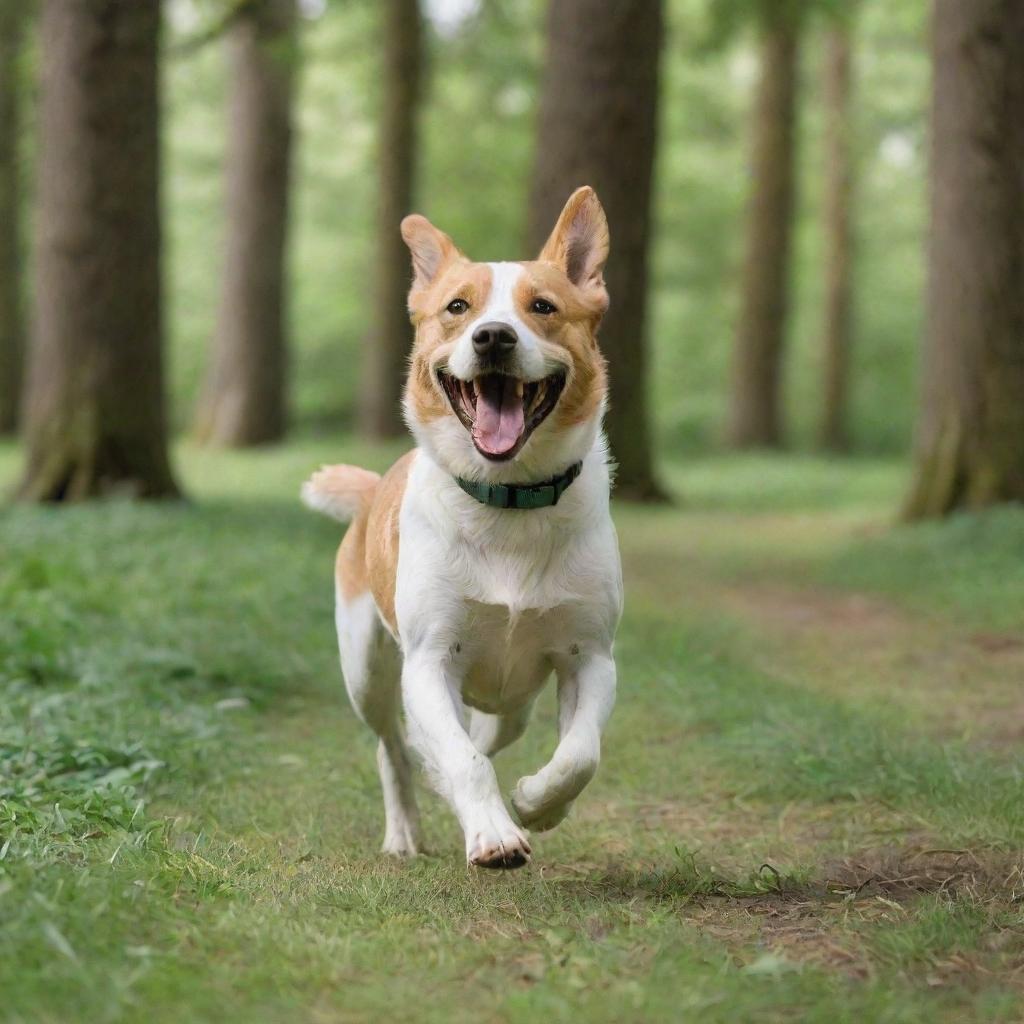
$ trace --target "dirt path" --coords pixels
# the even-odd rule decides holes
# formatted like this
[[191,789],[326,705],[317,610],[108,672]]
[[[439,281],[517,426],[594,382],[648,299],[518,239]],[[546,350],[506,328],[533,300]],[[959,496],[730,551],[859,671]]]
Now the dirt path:
[[762,567],[752,564],[749,572],[724,574],[698,551],[632,549],[626,544],[624,553],[633,596],[655,604],[674,605],[701,619],[720,619],[740,626],[745,655],[766,672],[855,703],[890,709],[894,715],[914,714],[931,734],[1001,747],[1024,743],[1024,635],[980,630],[937,615],[914,614],[876,595],[832,590],[813,582],[803,585],[775,580]]

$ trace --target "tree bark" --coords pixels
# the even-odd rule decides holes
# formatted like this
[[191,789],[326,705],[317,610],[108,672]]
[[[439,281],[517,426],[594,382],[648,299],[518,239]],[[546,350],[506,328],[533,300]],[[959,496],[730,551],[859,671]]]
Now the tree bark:
[[21,190],[19,153],[21,73],[20,60],[23,19],[21,3],[14,0],[0,0],[0,435],[15,434],[19,416],[24,340],[21,296],[22,268],[20,229]]
[[231,69],[226,199],[227,213],[225,257],[212,360],[196,419],[195,434],[199,441],[225,447],[244,447],[279,441],[285,433],[287,414],[287,361],[285,265],[292,130],[291,106],[297,56],[295,44],[295,0],[256,0],[233,23],[228,40]]
[[977,508],[1004,501],[1024,501],[1024,116],[1024,7],[1017,0],[935,0],[933,28],[932,167],[927,310],[922,403],[919,416],[914,479],[904,510],[908,518],[936,517],[960,508]]
[[823,101],[825,117],[825,167],[823,227],[825,246],[825,303],[823,337],[822,407],[818,444],[824,449],[838,452],[849,449],[848,418],[849,365],[852,331],[852,301],[853,235],[851,221],[852,169],[850,110],[851,88],[851,32],[848,24],[833,24],[826,33],[823,83]]
[[406,305],[410,278],[409,257],[399,231],[400,220],[412,210],[417,161],[416,124],[419,104],[422,55],[422,23],[417,0],[383,0],[383,95],[379,121],[377,240],[374,322],[367,339],[359,415],[363,434],[377,439],[397,436],[404,432],[401,401],[412,337]]
[[796,15],[765,22],[760,34],[760,74],[754,110],[751,176],[753,189],[747,213],[746,254],[742,277],[741,309],[734,351],[730,416],[727,437],[732,446],[742,448],[779,446],[783,439],[781,404],[782,366],[788,308],[791,227],[794,204],[794,175],[796,132],[796,95],[799,27]]
[[34,311],[25,408],[27,463],[19,493],[28,500],[70,500],[114,492],[154,498],[177,494],[167,455],[163,388],[159,202],[158,67],[160,0],[45,0],[42,10],[42,82]]
[[660,55],[663,33],[662,0],[551,0],[547,25],[548,54],[543,78],[529,217],[529,243],[534,253],[542,247],[569,195],[580,185],[593,185],[608,216],[612,250],[604,276],[612,302],[600,329],[600,344],[609,364],[611,399],[606,426],[612,453],[618,464],[616,496],[637,500],[659,500],[665,496],[654,474],[647,392],[648,353],[646,331],[653,166],[656,147]]

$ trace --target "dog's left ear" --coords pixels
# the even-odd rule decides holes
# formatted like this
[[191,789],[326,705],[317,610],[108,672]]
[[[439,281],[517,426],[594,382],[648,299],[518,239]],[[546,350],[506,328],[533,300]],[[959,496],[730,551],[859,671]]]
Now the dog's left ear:
[[609,253],[609,232],[606,216],[594,190],[588,186],[581,186],[571,195],[561,213],[554,229],[540,253],[539,260],[559,266],[574,285],[592,294],[606,306],[608,299],[603,276],[603,269]]

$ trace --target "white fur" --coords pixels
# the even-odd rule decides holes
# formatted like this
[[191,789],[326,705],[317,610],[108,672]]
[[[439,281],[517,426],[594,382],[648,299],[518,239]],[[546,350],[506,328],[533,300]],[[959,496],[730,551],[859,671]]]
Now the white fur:
[[[598,767],[601,735],[615,701],[614,637],[624,599],[617,541],[609,510],[610,470],[598,411],[591,421],[567,430],[545,420],[514,459],[492,464],[477,452],[465,428],[453,415],[422,425],[407,403],[407,417],[421,449],[412,464],[401,508],[396,613],[402,661],[400,688],[393,672],[381,668],[383,628],[364,603],[338,601],[338,632],[344,672],[353,703],[381,737],[382,778],[393,853],[415,845],[415,810],[403,785],[389,779],[402,765],[394,697],[400,692],[409,738],[462,825],[470,863],[530,857],[527,829],[545,830],[560,822]],[[553,672],[558,679],[559,741],[549,763],[518,782],[511,799],[519,824],[512,818],[502,798],[489,756],[521,734],[534,700]],[[452,476],[523,482],[547,479],[582,459],[581,473],[556,506],[524,512],[487,507],[462,491]],[[535,379],[553,371],[548,343],[534,336],[516,314],[511,296],[521,267],[516,264],[491,264],[494,282],[486,307],[474,323],[495,319],[512,324],[520,338],[518,373]],[[473,377],[472,323],[448,356],[448,366]]]
[[349,697],[358,715],[379,736],[377,758],[384,799],[386,822],[384,852],[398,856],[414,855],[419,849],[419,823],[410,765],[399,723],[399,656],[394,640],[384,629],[371,594],[366,592],[347,602],[339,589],[336,594],[336,623],[342,671]]
[[300,494],[302,502],[309,508],[342,522],[349,522],[358,511],[358,506],[354,502],[340,500],[338,495],[326,491],[319,488],[311,481],[305,481],[301,487]]
[[[582,459],[599,444],[600,424],[605,408],[590,420],[567,429],[557,427],[552,416],[538,426],[520,453],[508,462],[492,462],[478,451],[465,427],[454,415],[442,417],[428,424],[418,422],[408,394],[405,403],[405,419],[419,446],[450,473],[467,479],[501,483],[545,480]],[[536,380],[561,370],[571,375],[573,369],[559,347],[535,335],[516,313],[511,297],[517,280],[525,272],[521,265],[513,263],[488,264],[492,271],[492,284],[484,310],[464,331],[454,344],[440,347],[436,360],[461,379],[472,380],[479,372],[472,344],[472,334],[480,323],[491,321],[507,322],[517,331],[519,342],[509,372],[528,380]]]
[[[380,480],[379,474],[366,470],[349,468],[349,474],[339,483],[335,475],[339,467],[324,466],[302,485],[300,493],[302,502],[309,508],[346,523],[356,516],[368,500],[374,484]],[[357,475],[354,482],[350,476],[353,472]]]
[[[490,509],[464,494],[445,469],[424,453],[413,464],[401,511],[396,613],[404,658],[402,693],[410,737],[463,826],[470,861],[492,848],[521,849],[525,838],[505,809],[491,765],[467,734],[463,706],[520,721],[553,670],[559,678],[560,742],[549,764],[518,784],[512,799],[522,825],[543,830],[559,822],[596,769],[600,754],[600,734],[614,704],[615,676],[611,645],[623,602],[616,534],[608,512],[609,474],[601,442],[587,456],[579,478],[555,507],[525,512]],[[478,744],[489,745],[488,731],[480,727]]]
[[515,287],[524,272],[523,267],[518,263],[501,262],[487,264],[491,272],[491,285],[484,308],[465,328],[448,360],[448,371],[462,380],[472,380],[479,372],[476,354],[471,337],[482,323],[497,322],[507,324],[516,332],[518,340],[508,372],[526,381],[538,380],[563,367],[562,360],[552,361],[545,355],[546,341],[532,331],[516,310],[513,296]]

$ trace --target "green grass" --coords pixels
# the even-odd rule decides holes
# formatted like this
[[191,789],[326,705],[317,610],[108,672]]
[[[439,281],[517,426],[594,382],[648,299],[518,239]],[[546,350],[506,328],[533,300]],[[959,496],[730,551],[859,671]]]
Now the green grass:
[[[1021,863],[1024,817],[1019,745],[1001,740],[1020,656],[1024,512],[1012,509],[915,528],[892,526],[904,477],[895,463],[771,458],[702,461],[667,473],[686,500],[677,509],[617,510],[627,578],[627,612],[617,649],[622,687],[600,774],[564,827],[536,840],[534,866],[506,877],[467,873],[452,816],[433,797],[424,799],[430,856],[395,865],[376,856],[382,826],[371,735],[356,722],[343,697],[332,636],[330,565],[339,529],[297,506],[297,485],[312,466],[339,458],[381,466],[396,452],[322,440],[257,454],[177,453],[191,503],[139,507],[117,502],[65,509],[4,508],[0,520],[0,1019],[15,1021],[463,1021],[574,1020],[1016,1021],[1024,1011],[1018,968],[1024,960]],[[505,786],[543,759],[553,740],[554,707],[546,701],[526,739],[498,760]],[[951,680],[925,659],[922,637],[955,663]],[[17,472],[17,452],[0,447],[0,486]]]

